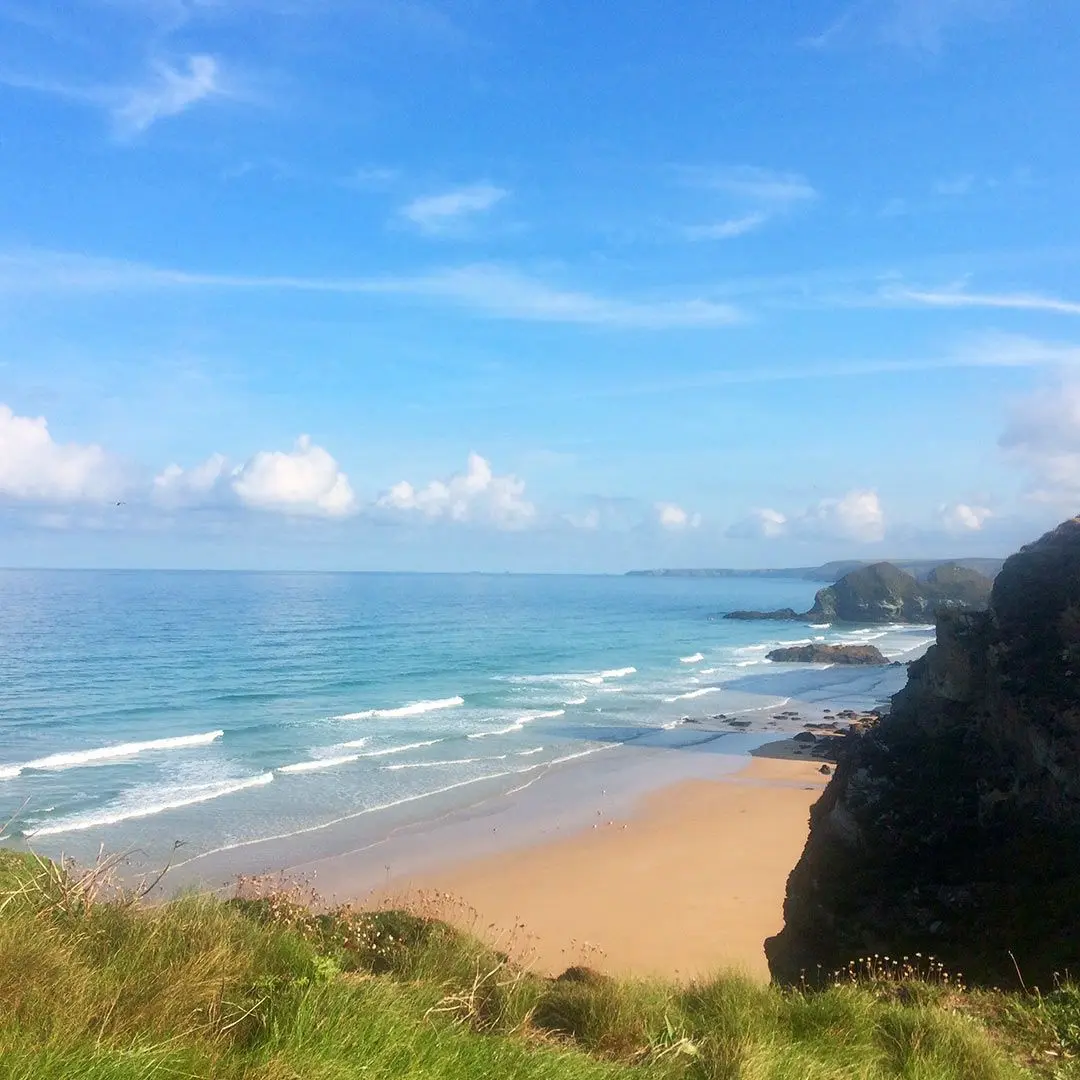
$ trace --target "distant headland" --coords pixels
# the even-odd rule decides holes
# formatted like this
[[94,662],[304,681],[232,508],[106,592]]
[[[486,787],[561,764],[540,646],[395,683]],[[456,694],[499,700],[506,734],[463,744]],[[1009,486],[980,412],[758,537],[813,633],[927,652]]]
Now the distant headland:
[[796,579],[834,583],[854,571],[878,563],[885,562],[922,580],[936,568],[948,565],[974,571],[991,579],[995,578],[1002,568],[1004,559],[972,557],[974,558],[909,560],[901,559],[871,560],[840,560],[828,562],[819,566],[759,569],[719,568],[666,568],[629,571],[626,576],[717,578],[742,577]]

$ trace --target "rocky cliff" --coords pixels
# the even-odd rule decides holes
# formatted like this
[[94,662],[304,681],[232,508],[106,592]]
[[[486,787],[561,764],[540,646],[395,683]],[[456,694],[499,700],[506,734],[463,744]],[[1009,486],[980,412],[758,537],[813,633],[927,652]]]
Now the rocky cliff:
[[951,565],[933,569],[924,582],[889,563],[879,563],[853,571],[832,586],[819,590],[808,616],[816,621],[841,621],[875,623],[932,621],[937,613],[950,608],[962,609],[986,607],[993,583],[978,572]]
[[894,698],[892,713],[868,731],[848,738],[832,781],[812,811],[809,843],[788,881],[784,930],[765,944],[771,970],[780,982],[838,968],[849,960],[875,952],[892,956],[933,953],[977,983],[1015,984],[1018,968],[1028,985],[1050,986],[1055,972],[1080,972],[1080,517],[1067,522],[1005,562],[986,612],[946,611],[938,617],[937,644],[911,668],[907,686]]
[[773,612],[733,611],[724,618],[742,620],[804,620],[814,622],[899,623],[930,622],[940,611],[981,609],[987,606],[993,584],[992,580],[973,570],[954,564],[946,564],[933,568],[922,581],[891,563],[883,562],[857,568],[832,585],[818,591],[812,608],[803,615],[788,608]]

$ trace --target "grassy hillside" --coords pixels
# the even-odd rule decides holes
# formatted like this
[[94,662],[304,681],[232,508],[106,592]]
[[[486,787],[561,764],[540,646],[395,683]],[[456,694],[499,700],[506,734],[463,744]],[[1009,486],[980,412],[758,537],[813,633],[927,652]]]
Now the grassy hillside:
[[688,987],[604,979],[582,969],[559,981],[530,975],[494,949],[438,920],[403,911],[314,913],[291,895],[227,901],[196,895],[151,908],[104,889],[100,875],[76,876],[30,858],[0,851],[0,1076],[20,1080],[84,1080],[205,1077],[217,1080],[390,1080],[404,1077],[578,1080],[633,1077],[769,1080],[878,1080],[995,1080],[1023,1076],[1080,1076],[1071,1054],[1080,1052],[1080,992],[1067,985],[1048,997],[967,992],[944,973],[921,961],[922,976],[884,958],[821,981],[823,988],[781,991],[727,975]]

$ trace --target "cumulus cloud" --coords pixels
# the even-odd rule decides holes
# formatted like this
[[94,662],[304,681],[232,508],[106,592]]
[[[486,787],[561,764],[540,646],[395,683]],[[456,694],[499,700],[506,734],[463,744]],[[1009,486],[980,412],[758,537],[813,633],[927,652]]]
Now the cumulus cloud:
[[668,503],[658,503],[655,508],[658,522],[661,527],[670,531],[680,531],[699,527],[701,523],[701,514],[691,514],[679,505]]
[[988,519],[994,515],[989,508],[981,506],[962,503],[954,503],[940,507],[939,516],[942,524],[947,532],[962,535],[967,533],[980,531]]
[[249,508],[301,516],[345,517],[357,511],[358,501],[347,476],[329,452],[313,443],[307,435],[299,437],[291,451],[260,451],[243,464],[232,467],[224,455],[214,454],[202,463],[187,469],[175,464],[168,465],[153,481],[152,496],[155,502],[168,507],[238,503]]
[[326,450],[313,444],[308,436],[302,434],[291,451],[259,451],[233,475],[231,486],[242,503],[250,507],[287,513],[323,515],[333,517],[347,516],[357,510],[357,499],[346,474],[340,470],[336,461]]
[[487,460],[475,452],[469,455],[466,472],[456,474],[445,481],[433,480],[419,489],[407,481],[398,482],[379,498],[376,505],[380,508],[405,513],[416,513],[433,520],[441,519],[460,522],[485,521],[505,529],[521,528],[529,524],[536,516],[535,506],[525,498],[525,482],[512,475],[496,476]]
[[204,462],[189,469],[184,469],[176,464],[170,464],[153,480],[152,493],[154,500],[168,506],[174,506],[206,501],[214,492],[222,487],[230,472],[226,458],[220,454],[214,454]]
[[784,514],[774,509],[765,508],[753,510],[747,518],[733,524],[725,531],[728,537],[736,539],[772,539],[783,535],[787,531],[788,519]]
[[435,195],[416,198],[404,206],[401,211],[402,215],[415,226],[428,233],[437,234],[455,230],[468,218],[491,209],[509,195],[507,190],[488,183],[478,183]]
[[1011,419],[999,441],[1009,460],[1029,474],[1027,493],[1032,500],[1059,506],[1073,513],[1080,498],[1080,381],[1074,380],[1040,390],[1016,403]]
[[54,441],[44,417],[33,418],[16,415],[10,407],[0,404],[0,495],[15,499],[57,502],[82,501],[102,501],[114,497],[122,488],[120,469],[103,448],[95,444],[61,444]]
[[746,539],[773,539],[785,536],[809,539],[845,539],[863,542],[878,542],[885,536],[885,515],[877,493],[870,490],[853,490],[839,498],[829,498],[821,500],[800,513],[790,516],[771,508],[755,510],[749,517],[731,526],[727,531],[728,537]]

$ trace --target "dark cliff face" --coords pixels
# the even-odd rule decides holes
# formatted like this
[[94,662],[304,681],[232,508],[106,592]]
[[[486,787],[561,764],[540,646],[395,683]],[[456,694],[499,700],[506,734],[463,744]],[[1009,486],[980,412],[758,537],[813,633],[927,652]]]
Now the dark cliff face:
[[1017,966],[1028,984],[1050,985],[1055,972],[1080,972],[1080,518],[1072,519],[1008,560],[998,579],[987,612],[946,611],[938,616],[937,644],[910,669],[908,685],[894,698],[892,713],[873,729],[848,740],[833,778],[811,815],[811,834],[802,857],[789,878],[783,932],[765,943],[771,971],[780,982],[838,968],[851,959],[874,952],[892,956],[933,953],[977,983],[1015,984]]

